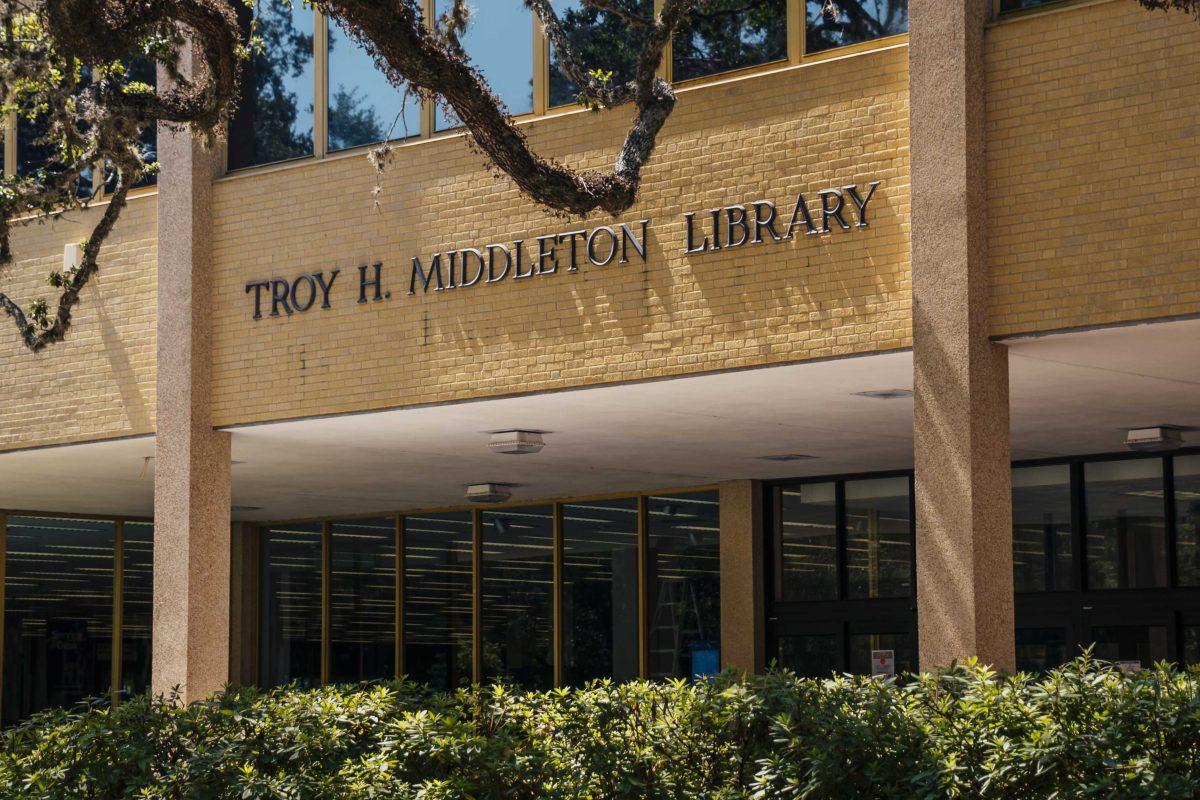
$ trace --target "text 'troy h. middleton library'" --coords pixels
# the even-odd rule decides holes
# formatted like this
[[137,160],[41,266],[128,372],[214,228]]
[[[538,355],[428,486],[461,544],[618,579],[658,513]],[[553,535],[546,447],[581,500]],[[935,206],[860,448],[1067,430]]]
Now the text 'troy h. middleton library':
[[[1186,15],[1147,12],[1132,0],[872,1],[834,18],[813,0],[761,0],[772,13],[739,17],[738,47],[713,47],[701,25],[684,26],[663,69],[679,94],[632,211],[621,216],[551,217],[486,168],[444,109],[401,102],[356,43],[303,5],[261,4],[275,40],[252,60],[227,142],[215,153],[164,131],[155,141],[162,174],[130,201],[64,343],[30,355],[12,329],[0,337],[0,498],[3,580],[2,723],[89,696],[181,686],[190,699],[226,684],[314,684],[407,675],[441,688],[497,678],[532,687],[579,684],[594,678],[690,677],[779,663],[804,674],[900,672],[975,654],[1002,668],[1047,669],[1090,645],[1107,660],[1200,662],[1200,72],[1200,25]],[[465,45],[539,152],[579,167],[609,164],[625,133],[628,115],[580,109],[521,0],[486,0]],[[21,304],[37,298],[102,210],[99,202],[84,214],[18,232],[6,287]],[[24,122],[7,131],[6,170],[33,170],[43,156]],[[381,178],[365,156],[388,132],[400,140]],[[563,12],[585,37],[589,17],[565,1]]]

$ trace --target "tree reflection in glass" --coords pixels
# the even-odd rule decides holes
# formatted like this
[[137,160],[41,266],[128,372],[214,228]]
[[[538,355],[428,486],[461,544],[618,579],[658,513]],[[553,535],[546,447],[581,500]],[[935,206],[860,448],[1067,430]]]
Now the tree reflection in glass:
[[[311,155],[313,150],[314,74],[313,34],[314,12],[300,3],[291,4],[282,0],[263,0],[253,7],[257,23],[256,36],[262,41],[242,70],[241,98],[229,129],[229,168],[235,169]],[[237,12],[245,30],[249,30],[251,11],[240,4]]]
[[908,32],[908,0],[806,0],[806,52],[812,54],[838,47],[864,42]]
[[787,0],[700,0],[693,11],[678,27],[673,43],[673,80],[681,81],[782,60],[787,57]]
[[618,499],[564,504],[562,508],[563,544],[563,627],[564,679],[566,684],[576,686],[596,678],[632,679],[638,676],[637,498]]
[[484,681],[497,679],[536,689],[548,688],[553,684],[551,623],[553,590],[553,514],[551,505],[497,509],[483,512],[482,531],[482,615],[483,677]]

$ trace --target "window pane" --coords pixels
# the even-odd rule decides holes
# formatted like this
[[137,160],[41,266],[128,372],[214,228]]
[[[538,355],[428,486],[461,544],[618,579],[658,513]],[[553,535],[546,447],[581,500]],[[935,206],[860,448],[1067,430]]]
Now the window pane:
[[82,699],[107,694],[111,679],[115,523],[104,521],[9,516],[7,522],[5,601],[3,719],[6,726],[48,707],[69,706]]
[[443,691],[471,683],[472,629],[472,515],[468,511],[406,517],[404,521],[405,557],[404,561],[405,623],[405,671],[413,679]]
[[263,529],[262,542],[262,575],[261,684],[267,687],[296,682],[303,686],[318,686],[321,676],[321,525],[316,522]]
[[1166,543],[1163,496],[1162,461],[1158,458],[1090,463],[1085,465],[1085,479],[1087,534],[1087,557],[1089,588],[1094,589],[1165,586],[1167,582]]
[[403,114],[399,119],[404,93],[392,85],[365,50],[335,24],[330,23],[328,39],[329,64],[328,148],[330,152],[380,142],[386,139],[400,139],[420,134],[420,101],[414,94],[404,103]]
[[565,666],[564,677],[567,685],[579,685],[589,680],[608,677],[618,680],[634,679],[638,676],[637,499],[630,498],[563,505],[563,634]]
[[908,32],[908,0],[860,0],[856,2],[844,2],[840,0],[806,0],[807,18],[806,52],[811,54],[843,46]]
[[1177,565],[1179,584],[1189,586],[1200,585],[1200,455],[1174,458],[1174,498],[1176,513]]
[[[584,6],[580,0],[554,0],[553,4],[559,16],[567,36],[574,46],[584,70],[599,69],[613,72],[612,81],[615,85],[632,79],[636,60],[644,38],[644,29],[631,25],[595,8]],[[550,106],[561,106],[575,103],[578,87],[559,70],[557,55],[551,47],[550,89]],[[640,12],[647,16],[653,14],[652,0],[640,0]]]
[[1182,632],[1184,663],[1186,665],[1200,665],[1200,626],[1190,625],[1183,627]]
[[848,594],[850,598],[879,598],[912,596],[912,536],[908,477],[848,481],[845,485]]
[[[63,166],[57,146],[45,140],[48,130],[48,123],[44,116],[38,116],[31,120],[22,116],[17,119],[17,163],[16,167],[18,176],[30,176],[43,169],[52,174],[63,170]],[[74,191],[78,197],[85,198],[91,196],[94,190],[92,169],[82,170]]]
[[902,673],[915,671],[917,667],[915,636],[907,633],[886,633],[882,634],[854,634],[849,637],[849,657],[848,670],[851,674],[872,675],[872,652],[879,650],[892,650],[894,658],[894,672],[898,676]]
[[1097,658],[1108,661],[1135,661],[1145,668],[1151,667],[1154,663],[1170,659],[1167,638],[1167,630],[1165,626],[1107,626],[1093,628],[1094,654]]
[[127,696],[149,691],[151,675],[151,631],[153,600],[153,523],[125,522],[124,527],[123,560],[122,623],[121,681],[123,693]]
[[[472,5],[469,25],[461,43],[473,65],[478,69],[511,115],[531,113],[533,109],[533,24],[531,13],[522,0],[489,0]],[[460,123],[439,104],[435,114],[436,130],[446,130]],[[450,7],[450,0],[437,0],[435,8],[438,18]]]
[[[129,64],[127,75],[127,81],[142,83],[157,87],[157,63],[148,59],[134,59]],[[157,162],[157,129],[155,124],[150,124],[143,131],[141,137],[143,159],[148,166]],[[156,184],[157,174],[145,175],[134,184],[133,188]]]
[[673,41],[673,80],[681,81],[785,59],[787,55],[787,0],[701,0],[679,26]]
[[[258,22],[257,35],[262,39],[262,50],[254,53],[242,69],[241,96],[229,130],[229,168],[235,169],[311,155],[313,151],[314,72],[313,67],[313,11],[297,1],[293,6],[284,0],[262,0],[253,6]],[[239,3],[237,12],[245,30],[249,29],[249,10]]]
[[1062,1],[1060,0],[1001,0],[1000,7],[1001,12],[1006,12],[1036,7]]
[[1067,656],[1065,631],[1061,628],[1016,628],[1016,648],[1017,670],[1029,672],[1042,672],[1056,667],[1066,662]]
[[800,486],[781,490],[780,504],[781,512],[780,556],[781,572],[781,599],[787,601],[828,600],[837,599],[836,518],[836,496],[834,483],[819,483]]
[[551,647],[553,517],[550,505],[485,511],[483,515],[482,541],[482,631],[484,680],[501,679],[536,689],[549,688],[553,682]]
[[1062,590],[1073,588],[1070,469],[1067,465],[1016,468],[1012,471],[1014,579],[1015,591],[1022,592]]
[[389,517],[332,522],[330,526],[331,568],[330,585],[331,681],[339,683],[392,678],[395,673],[395,581],[396,577],[395,520]]
[[714,674],[720,670],[719,497],[717,491],[648,497],[648,565],[650,629],[649,677],[696,677]]
[[833,673],[838,671],[837,642],[833,634],[825,635],[809,635],[781,636],[779,642],[779,666],[794,671],[798,676],[818,678],[828,677]]

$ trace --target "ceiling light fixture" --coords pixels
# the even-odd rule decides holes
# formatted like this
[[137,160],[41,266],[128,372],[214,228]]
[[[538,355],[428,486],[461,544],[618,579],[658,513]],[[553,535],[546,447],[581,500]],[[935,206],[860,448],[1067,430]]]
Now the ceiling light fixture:
[[1171,450],[1181,447],[1183,443],[1180,429],[1176,426],[1162,425],[1149,427],[1129,429],[1126,434],[1125,444],[1129,449],[1140,452],[1151,452]]
[[881,399],[886,400],[913,397],[913,391],[908,389],[894,388],[893,389],[861,391],[852,393],[856,396],[864,397],[874,399]]
[[480,503],[496,503],[508,500],[512,496],[511,485],[495,483],[481,483],[466,486],[466,499],[471,502]]
[[517,430],[508,430],[492,432],[489,444],[490,449],[495,453],[516,455],[525,454],[531,454],[539,452],[544,448],[545,444],[542,431]]

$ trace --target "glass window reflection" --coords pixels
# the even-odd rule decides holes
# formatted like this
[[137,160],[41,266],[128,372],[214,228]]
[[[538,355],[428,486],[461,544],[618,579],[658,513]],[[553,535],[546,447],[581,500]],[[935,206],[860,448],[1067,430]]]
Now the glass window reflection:
[[655,496],[648,498],[649,674],[653,678],[678,677],[701,677],[718,673],[720,665],[719,496],[716,491]]
[[778,666],[790,670],[802,677],[825,678],[838,671],[841,660],[837,651],[837,638],[834,634],[782,635],[779,640]]
[[1012,476],[1014,583],[1016,592],[1054,591],[1072,588],[1072,540],[1070,468],[1067,464],[1013,469]]
[[[31,119],[21,116],[16,122],[16,150],[17,154],[16,173],[22,176],[31,176],[44,170],[45,174],[61,174],[64,167],[59,149],[45,138],[49,132],[49,125],[45,116],[38,116]],[[74,194],[80,198],[91,197],[95,189],[91,167],[81,170],[79,178],[75,185]]]
[[396,572],[395,519],[390,517],[383,517],[330,522],[330,681],[340,683],[392,678],[395,673]]
[[269,687],[295,682],[303,686],[317,686],[321,679],[322,611],[321,563],[322,559],[322,527],[319,522],[265,528],[262,533],[261,634],[261,684]]
[[636,498],[564,504],[562,508],[563,544],[563,626],[564,680],[567,685],[580,685],[592,679],[605,678],[628,680],[638,676],[638,560],[637,556],[638,506]]
[[1067,646],[1065,629],[1058,627],[1032,628],[1018,627],[1016,631],[1016,666],[1019,671],[1030,672],[1042,672],[1059,666],[1067,661]]
[[[254,12],[258,25],[256,34],[262,41],[261,50],[254,52],[243,66],[240,99],[229,129],[229,168],[236,169],[307,156],[313,153],[314,74],[313,61],[314,12],[299,2],[294,4],[281,0],[262,0],[254,5]],[[250,10],[239,3],[237,12],[245,30],[250,28]]]
[[1165,586],[1167,582],[1166,533],[1164,513],[1162,462],[1159,458],[1088,463],[1084,465],[1087,529],[1086,527],[1088,583],[1089,589],[1132,588]]
[[[466,53],[504,105],[509,114],[518,115],[533,112],[533,26],[532,13],[521,0],[488,0],[471,6],[470,22],[461,40]],[[436,130],[446,130],[460,124],[456,117],[439,103],[435,113]],[[450,0],[436,0],[435,10],[438,18],[450,7]]]
[[140,694],[149,690],[151,675],[151,639],[153,596],[153,523],[125,522],[123,528],[123,562],[121,674],[121,689],[125,696]]
[[1176,519],[1176,549],[1178,580],[1181,586],[1200,586],[1200,454],[1174,458],[1174,496]]
[[113,605],[116,527],[113,521],[11,516],[7,518],[6,570],[5,576],[3,722],[9,726],[41,709],[71,705],[85,698],[104,696],[111,688]]
[[549,505],[498,509],[482,512],[482,615],[483,677],[485,681],[498,679],[535,689],[549,688],[553,684],[551,623],[553,587],[553,508]]
[[[574,46],[583,69],[599,69],[613,73],[611,81],[615,84],[627,82],[633,78],[636,60],[644,39],[644,31],[605,12],[583,4],[580,0],[554,0],[553,4],[567,36]],[[560,70],[558,57],[551,45],[550,55],[551,61],[549,80],[550,106],[561,106],[575,103],[578,87]],[[638,0],[638,5],[630,4],[648,17],[653,13],[652,0]]]
[[1095,657],[1110,662],[1124,661],[1137,663],[1144,668],[1152,667],[1155,663],[1169,659],[1169,652],[1167,630],[1166,626],[1119,625],[1093,628],[1094,652]]
[[1021,10],[1059,2],[1063,0],[1001,0],[1000,5],[1000,11],[1005,12]]
[[900,477],[849,481],[845,483],[847,588],[849,598],[879,598],[912,596],[912,522],[910,508],[909,477]]
[[841,0],[806,0],[806,52],[812,54],[835,48],[908,32],[908,0],[856,0],[852,3]]
[[470,684],[472,677],[472,513],[463,511],[404,517],[404,594],[405,673],[411,678],[439,690],[448,690]]
[[781,599],[787,601],[836,600],[838,591],[836,483],[818,483],[801,485],[780,490]]
[[787,0],[701,0],[676,30],[672,51],[674,81],[681,81],[782,60],[787,57]]
[[414,94],[405,99],[403,91],[393,86],[368,53],[335,24],[329,22],[328,41],[328,124],[327,149],[331,152],[380,142],[386,139],[401,139],[420,134],[420,101]]

